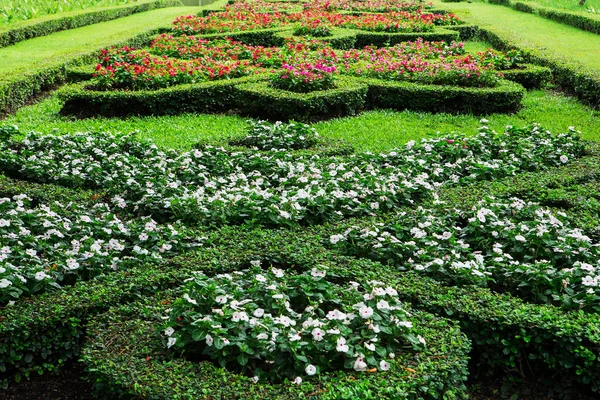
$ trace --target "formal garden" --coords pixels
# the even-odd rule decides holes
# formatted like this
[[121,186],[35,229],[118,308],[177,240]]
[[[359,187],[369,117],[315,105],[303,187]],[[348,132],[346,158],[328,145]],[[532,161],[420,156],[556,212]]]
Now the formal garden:
[[455,2],[408,0],[94,0],[57,2],[0,0],[0,399],[570,399],[596,399],[600,393],[600,102],[600,4],[575,0]]

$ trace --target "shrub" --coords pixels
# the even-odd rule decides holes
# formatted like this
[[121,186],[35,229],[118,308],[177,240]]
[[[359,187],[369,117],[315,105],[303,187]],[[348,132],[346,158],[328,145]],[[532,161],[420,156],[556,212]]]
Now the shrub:
[[306,93],[316,91],[324,91],[335,87],[335,77],[336,67],[319,62],[315,63],[304,63],[291,65],[286,63],[282,64],[282,70],[275,74],[271,79],[271,85],[276,88],[299,93]]
[[290,150],[308,149],[316,145],[319,140],[319,136],[316,130],[309,125],[294,123],[285,124],[278,122],[271,124],[265,121],[250,121],[250,127],[249,132],[245,137],[232,143],[234,144],[252,147],[262,150],[279,150],[283,149]]

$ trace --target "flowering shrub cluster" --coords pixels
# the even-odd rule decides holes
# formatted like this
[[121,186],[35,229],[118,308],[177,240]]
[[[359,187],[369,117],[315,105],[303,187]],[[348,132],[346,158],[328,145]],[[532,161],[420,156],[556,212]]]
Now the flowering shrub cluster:
[[380,282],[372,281],[362,284],[351,282],[349,288],[338,287],[328,282],[326,270],[318,267],[309,272],[294,275],[274,267],[262,270],[257,259],[251,269],[212,277],[199,273],[188,280],[183,297],[175,302],[164,330],[168,347],[192,354],[205,354],[222,366],[253,375],[255,380],[287,377],[300,384],[304,375],[311,376],[326,371],[345,369],[360,371],[374,370],[387,371],[391,366],[389,361],[401,347],[411,346],[416,351],[426,344],[424,338],[411,335],[412,322],[400,303],[396,290]]
[[250,121],[251,126],[249,134],[241,140],[233,143],[255,148],[261,150],[292,150],[307,149],[316,145],[319,140],[319,136],[316,130],[309,125],[305,124],[293,123],[285,124],[281,122],[276,122],[275,124],[271,124],[266,121]]
[[335,86],[334,74],[336,70],[336,66],[331,66],[320,63],[312,64],[312,62],[292,65],[288,64],[282,64],[282,70],[271,79],[272,86],[280,89],[298,92],[307,92],[331,89]]
[[240,223],[253,223],[284,226],[332,220],[355,215],[370,215],[396,207],[401,204],[410,204],[444,184],[493,179],[526,171],[532,171],[566,163],[582,154],[583,147],[576,132],[570,132],[555,136],[537,126],[520,129],[509,127],[505,134],[496,135],[484,126],[476,137],[454,136],[408,143],[407,147],[384,154],[365,153],[346,157],[332,156],[295,155],[288,152],[229,151],[208,146],[188,152],[160,151],[153,143],[137,141],[133,135],[79,134],[56,136],[32,133],[22,142],[8,142],[0,153],[0,168],[20,173],[24,177],[44,182],[49,181],[76,187],[100,187],[122,198],[114,203],[124,211],[151,213],[156,218],[194,220],[205,224]]
[[233,10],[240,11],[257,11],[262,12],[285,11],[293,11],[301,8],[313,10],[331,11],[340,10],[350,11],[373,12],[405,11],[412,12],[422,12],[433,7],[432,3],[426,3],[419,1],[411,1],[403,2],[391,0],[318,0],[303,2],[297,2],[293,1],[285,2],[275,2],[260,0],[246,0],[242,1],[237,1],[228,7]]
[[[25,195],[19,195],[12,198],[0,198],[0,305],[5,304],[22,296],[41,292],[49,288],[60,288],[60,284],[69,284],[81,279],[87,279],[102,273],[121,270],[154,262],[191,246],[189,230],[179,224],[162,226],[148,217],[132,220],[122,220],[105,204],[99,204],[89,210],[81,206],[56,204],[48,205],[36,205]],[[112,199],[118,205],[125,201],[117,196]],[[86,165],[78,165],[83,170]]]
[[535,203],[527,203],[519,199],[501,200],[490,198],[482,201],[471,210],[452,209],[444,206],[432,209],[419,208],[414,211],[397,215],[391,224],[380,224],[364,228],[354,227],[330,238],[332,244],[348,253],[365,256],[392,263],[403,269],[418,271],[450,283],[488,285],[503,291],[507,290],[529,301],[557,304],[565,308],[584,308],[596,312],[600,309],[600,243],[595,243],[579,229],[572,226],[564,213],[556,213]]
[[336,27],[371,31],[396,33],[401,32],[428,32],[433,31],[435,26],[454,25],[459,23],[458,18],[452,14],[437,14],[422,12],[422,10],[410,11],[391,11],[383,13],[344,14],[311,8],[298,12],[258,12],[248,9],[230,9],[225,11],[211,14],[207,16],[187,16],[179,17],[173,22],[172,33],[190,35],[255,30],[296,25],[303,25],[316,26],[320,23]]
[[419,40],[385,48],[368,47],[343,51],[333,49],[323,42],[303,39],[288,41],[282,48],[246,45],[232,40],[209,40],[185,35],[177,37],[162,35],[154,41],[149,50],[137,50],[129,48],[105,50],[100,54],[100,62],[96,69],[96,86],[100,88],[120,88],[137,89],[156,88],[179,84],[218,79],[227,79],[252,74],[271,74],[273,86],[288,90],[303,92],[333,88],[336,74],[434,84],[445,84],[465,86],[495,86],[501,77],[499,70],[518,68],[520,60],[519,54],[490,51],[474,56],[465,53],[462,43],[427,42]]

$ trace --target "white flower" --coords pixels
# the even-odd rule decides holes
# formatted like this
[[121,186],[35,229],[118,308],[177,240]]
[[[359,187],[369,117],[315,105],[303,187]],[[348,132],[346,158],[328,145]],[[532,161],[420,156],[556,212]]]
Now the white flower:
[[346,344],[346,339],[342,337],[339,337],[337,340],[336,350],[339,352],[346,352],[349,350],[349,346],[347,345]]
[[172,347],[175,343],[176,343],[177,339],[173,337],[169,337],[167,345],[168,348]]
[[363,318],[365,319],[371,317],[373,314],[373,310],[372,308],[365,305],[364,305],[360,307],[359,311],[359,315]]
[[307,374],[307,375],[311,376],[316,374],[316,370],[317,371],[315,366],[311,364],[310,364],[306,367],[305,371]]
[[212,336],[207,334],[205,339],[206,341],[207,346],[212,346],[214,342],[214,340]]
[[381,360],[379,364],[380,370],[384,371],[388,371],[390,368],[390,364],[383,360]]
[[422,343],[424,345],[426,345],[426,342],[424,338],[420,335],[418,335],[417,338],[421,344]]
[[46,278],[48,278],[50,277],[43,272],[41,271],[35,274],[35,279],[39,281],[40,281]]
[[190,303],[196,305],[198,304],[197,301],[191,298],[190,298],[189,294],[185,293],[187,294],[184,294],[183,298]]
[[311,333],[312,333],[313,338],[315,341],[319,341],[323,340],[325,333],[324,331],[319,328],[314,328]]
[[366,343],[364,344],[365,348],[366,348],[371,351],[375,351],[375,346],[371,343]]
[[301,336],[299,334],[295,333],[296,334],[290,334],[289,336],[289,340],[292,342],[301,340]]
[[398,294],[398,293],[395,289],[391,287],[387,287],[386,289],[386,293],[391,296],[397,296]]
[[147,233],[143,232],[139,235],[139,239],[142,241],[146,241],[149,237]]
[[222,295],[215,297],[215,301],[219,304],[223,304],[227,303],[227,296],[223,295]]
[[259,377],[257,376],[252,377],[251,379],[253,383],[257,383],[259,381]]
[[377,304],[377,307],[379,310],[390,309],[390,306],[388,302],[384,300],[380,300]]
[[249,262],[251,263],[250,264],[255,267],[257,267],[261,265],[261,260],[253,260]]
[[292,383],[298,385],[302,383],[302,378],[300,377],[296,377],[293,381]]
[[5,227],[10,226],[11,222],[10,220],[4,219],[0,219],[0,227]]
[[224,344],[225,345],[229,345],[230,343],[230,341],[226,338],[222,338],[222,340]]
[[567,163],[568,161],[568,157],[565,155],[561,155],[560,160],[563,163]]
[[356,360],[353,367],[355,371],[365,371],[367,366],[368,365],[364,362],[363,358],[360,357],[356,359]]
[[261,318],[264,314],[264,309],[260,308],[257,308],[253,313],[254,317],[259,318]]
[[278,269],[273,267],[272,270],[273,274],[277,277],[280,278],[284,276],[284,271],[282,269]]
[[12,283],[10,280],[6,279],[1,279],[0,282],[0,289],[6,288],[7,287],[13,284]]
[[408,328],[412,328],[413,325],[412,322],[408,321],[400,321],[395,325]]
[[516,237],[515,235],[515,240],[522,242],[526,242],[526,238],[525,237],[521,235],[517,235]]
[[395,357],[395,353],[389,353],[389,355],[388,356],[392,359],[396,358]]
[[322,270],[318,270],[317,268],[313,268],[311,272],[312,277],[317,278],[322,278],[326,276],[326,271]]
[[172,336],[172,335],[174,332],[174,328],[170,327],[168,327],[164,332],[165,335],[168,336]]
[[335,244],[339,242],[340,240],[344,240],[345,238],[345,236],[343,235],[337,234],[339,235],[332,235],[330,238],[330,242],[331,244]]
[[275,294],[277,295],[273,295],[272,298],[277,299],[282,299],[284,298],[283,294]]
[[262,275],[259,274],[255,276],[255,279],[259,282],[266,282],[266,278]]

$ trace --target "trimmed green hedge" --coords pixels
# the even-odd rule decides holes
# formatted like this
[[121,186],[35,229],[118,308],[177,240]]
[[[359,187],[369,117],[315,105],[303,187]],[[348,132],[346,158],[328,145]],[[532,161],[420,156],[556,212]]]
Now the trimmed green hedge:
[[371,79],[366,81],[369,85],[369,104],[378,108],[386,108],[400,110],[406,109],[419,111],[448,112],[461,112],[477,114],[486,114],[498,112],[507,112],[519,110],[525,90],[521,85],[507,81],[502,81],[498,86],[490,88],[477,88],[442,85],[433,85],[404,82],[399,82]]
[[550,68],[531,64],[524,64],[522,69],[505,70],[501,71],[503,74],[505,79],[518,83],[528,89],[541,88],[551,81],[552,77],[552,72]]
[[345,77],[339,77],[336,82],[336,89],[306,93],[298,93],[272,88],[267,81],[240,85],[236,86],[238,106],[242,113],[276,120],[287,120],[308,121],[348,115],[353,115],[365,107],[368,89],[367,85],[354,79]]
[[178,85],[173,87],[149,91],[101,91],[85,89],[89,82],[79,83],[65,87],[57,92],[59,97],[65,102],[61,112],[67,114],[73,114],[83,117],[90,117],[98,115],[107,116],[152,115],[171,115],[189,112],[218,112],[236,108],[236,96],[235,85],[255,81],[264,77],[249,76],[235,79],[214,81],[195,84]]
[[267,28],[269,29],[252,30],[248,31],[228,32],[198,35],[196,36],[209,40],[229,38],[249,45],[262,46],[278,46],[282,44],[284,40],[280,37],[277,37],[276,34],[282,31],[282,28]]
[[464,24],[462,25],[456,25],[446,26],[445,29],[456,31],[458,31],[460,40],[468,41],[476,37],[479,33],[479,26],[475,25]]
[[600,318],[596,315],[574,312],[564,313],[553,307],[527,304],[509,295],[493,293],[486,289],[474,287],[445,287],[433,280],[414,277],[410,274],[400,274],[397,282],[396,287],[402,297],[417,307],[439,315],[443,315],[456,320],[460,323],[462,331],[469,336],[480,358],[479,362],[492,369],[497,368],[502,371],[517,374],[535,372],[536,366],[561,374],[591,387],[596,392],[600,387],[600,360],[597,356],[600,351]]
[[116,19],[137,13],[171,6],[182,5],[178,0],[147,0],[129,5],[93,10],[84,10],[65,14],[53,15],[9,26],[6,30],[0,31],[0,47],[5,47],[32,38],[48,35],[55,32],[77,28],[97,23]]
[[480,34],[483,39],[491,43],[493,47],[504,51],[516,49],[521,51],[527,59],[536,64],[549,67],[553,73],[554,80],[563,87],[573,91],[583,101],[593,106],[600,105],[600,71],[590,69],[577,61],[564,59],[546,53],[543,49],[533,48],[531,45],[519,38],[511,37],[507,34],[498,32],[487,27],[485,28],[480,28]]
[[427,339],[427,350],[414,355],[399,350],[389,372],[370,373],[356,373],[344,371],[322,374],[299,385],[253,383],[249,377],[232,373],[209,362],[194,362],[165,353],[164,336],[158,329],[163,322],[156,315],[164,314],[170,300],[169,295],[154,299],[147,299],[137,306],[131,305],[114,309],[90,324],[88,333],[93,339],[83,348],[82,358],[95,382],[98,393],[112,398],[137,397],[152,399],[196,399],[208,396],[221,399],[292,399],[317,397],[323,399],[337,399],[376,398],[381,399],[464,398],[469,342],[453,323],[420,311],[413,312],[414,331]]
[[[68,71],[71,67],[82,64],[93,62],[97,56],[97,52],[93,51],[88,54],[77,56],[71,59],[58,63],[54,66],[46,67],[33,68],[34,72],[4,80],[0,78],[0,116],[16,111],[20,107],[27,103],[31,98],[45,91],[55,87],[67,81],[70,75]],[[108,44],[107,45],[123,46],[127,45],[137,47],[141,47],[149,44],[154,37],[161,31],[159,30],[154,30],[121,42]]]
[[[332,47],[336,49],[346,50],[351,49],[356,47],[356,36],[358,31],[346,29],[333,28],[331,36],[324,37],[320,37],[317,39],[326,42]],[[287,38],[295,37],[293,34],[294,30],[284,30],[286,31],[281,31],[275,34],[275,38],[281,41],[277,44],[282,46]]]
[[379,47],[392,46],[399,43],[411,41],[415,41],[420,38],[426,41],[444,41],[448,43],[459,40],[460,35],[458,31],[441,28],[436,28],[435,32],[407,33],[395,33],[377,32],[357,31],[356,36],[356,47],[360,48],[371,45]]

